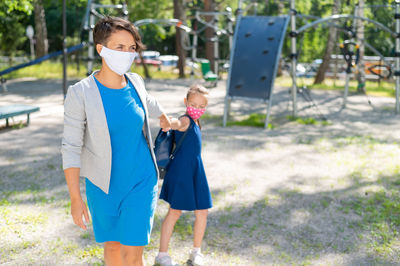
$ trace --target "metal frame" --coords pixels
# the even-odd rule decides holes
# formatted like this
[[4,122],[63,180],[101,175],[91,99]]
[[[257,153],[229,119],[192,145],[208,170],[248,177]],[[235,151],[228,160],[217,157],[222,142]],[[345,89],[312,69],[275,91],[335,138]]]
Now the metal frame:
[[177,19],[143,19],[134,22],[135,27],[139,27],[150,24],[162,24],[168,26],[174,26],[184,30],[185,31],[189,33],[192,32],[192,29],[183,23],[181,20]]
[[[195,19],[199,22],[204,25],[201,29],[190,32],[193,34],[192,57],[192,62],[198,60],[197,56],[198,34],[202,32],[208,28],[212,28],[215,33],[214,37],[210,40],[214,43],[214,66],[215,74],[218,75],[219,73],[219,65],[220,61],[219,54],[219,35],[223,34],[229,36],[229,51],[232,47],[232,38],[233,18],[231,9],[227,7],[227,11],[222,12],[196,11],[195,15]],[[227,26],[228,30],[218,27],[216,24],[219,16],[225,16],[228,20]],[[213,16],[209,23],[204,20],[199,16]],[[194,75],[194,70],[192,66],[192,75]]]
[[[275,79],[278,68],[279,56],[278,61],[275,65],[271,82],[271,89],[268,101],[265,99],[261,99],[239,96],[229,96],[230,83],[232,72],[233,54],[231,54],[230,59],[230,65],[227,82],[226,91],[223,120],[223,127],[226,127],[227,120],[230,112],[230,107],[232,100],[239,99],[243,100],[252,101],[262,102],[267,104],[266,111],[266,117],[265,122],[264,129],[268,129],[270,115],[270,111],[272,103],[272,99]],[[237,32],[240,22],[242,18],[242,14],[243,13],[239,12],[239,16],[237,20],[235,32]],[[282,50],[283,45],[283,41],[281,40],[280,44],[277,51],[278,55],[280,55]],[[231,52],[235,50],[236,42],[236,37],[233,41]],[[280,39],[284,38],[286,31],[283,31],[281,34]],[[286,29],[289,22],[288,18],[285,23],[284,28]]]
[[[366,21],[372,23],[381,29],[385,31],[390,33],[396,40],[396,47],[395,51],[398,56],[396,56],[396,68],[395,73],[400,74],[400,0],[395,0],[396,12],[397,16],[395,16],[396,22],[396,30],[394,31],[382,24],[374,20],[367,18],[354,15],[335,15],[328,17],[319,19],[303,26],[296,30],[296,17],[295,0],[290,0],[290,9],[292,37],[291,45],[292,57],[292,65],[291,69],[292,75],[292,105],[293,103],[292,112],[293,116],[297,116],[297,101],[296,94],[297,90],[296,77],[296,65],[297,67],[296,49],[297,35],[302,32],[317,25],[325,22],[338,20],[345,19],[353,19],[354,21],[361,20]],[[395,112],[399,115],[400,109],[400,77],[395,74],[396,86],[395,84],[396,95]],[[344,93],[344,98],[346,98],[346,90]],[[344,106],[347,100],[344,99]],[[349,77],[346,76],[346,82]]]

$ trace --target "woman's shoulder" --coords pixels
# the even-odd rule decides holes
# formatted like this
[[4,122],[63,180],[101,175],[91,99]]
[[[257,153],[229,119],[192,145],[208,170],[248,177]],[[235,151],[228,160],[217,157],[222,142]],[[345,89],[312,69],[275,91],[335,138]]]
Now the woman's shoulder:
[[91,74],[90,76],[87,77],[77,82],[69,87],[69,89],[77,90],[81,90],[82,91],[93,86],[94,79]]
[[138,74],[133,72],[129,72],[125,74],[129,77],[129,78],[137,80],[144,84],[144,79]]

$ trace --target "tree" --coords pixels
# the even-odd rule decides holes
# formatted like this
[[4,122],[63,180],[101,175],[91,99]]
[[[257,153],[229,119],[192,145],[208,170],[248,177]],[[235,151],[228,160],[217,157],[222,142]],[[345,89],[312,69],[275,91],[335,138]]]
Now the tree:
[[[283,0],[278,0],[278,16],[283,15],[284,9],[284,4]],[[281,55],[279,60],[278,67],[277,75],[280,76],[282,75],[282,63],[283,65],[282,55]]]
[[[325,74],[329,67],[331,56],[335,45],[338,45],[336,44],[337,38],[337,31],[336,27],[330,25],[329,30],[328,39],[326,49],[324,54],[323,61],[319,68],[314,81],[314,84],[318,84],[322,83],[325,78]],[[335,0],[334,5],[332,9],[332,15],[339,14],[341,5],[341,1],[339,0]]]
[[[215,32],[213,28],[208,27],[205,31],[206,42],[205,47],[206,45],[206,58],[210,61],[211,69],[211,70],[215,72],[214,65],[215,58],[214,57],[214,44],[211,40],[213,39]],[[209,12],[214,11],[215,7],[214,2],[214,0],[204,0],[204,10],[205,12]],[[204,16],[206,17],[206,21],[209,22],[212,20],[212,16]]]
[[[365,55],[364,36],[364,24],[363,20],[358,20],[356,26],[357,24],[356,29],[357,43],[359,44],[359,54],[360,52],[359,58],[356,76],[358,81],[357,92],[364,93],[365,93],[365,83],[366,81],[365,70],[364,53]],[[359,0],[358,5],[358,16],[363,17],[364,15],[364,11],[365,1],[363,0]]]
[[[29,43],[26,43],[28,39],[25,34],[25,29],[29,22],[29,18],[32,12],[33,8],[29,0],[22,0],[18,1],[0,1],[0,49],[2,53],[7,56],[11,56],[21,49],[25,43],[29,50]],[[10,64],[12,63],[10,60]]]
[[43,5],[42,0],[34,0],[34,13],[35,21],[36,43],[36,55],[37,57],[41,57],[47,54],[48,52],[48,46],[47,31],[45,15],[45,11]]
[[[176,27],[176,52],[179,58],[178,63],[179,73],[179,77],[184,79],[185,75],[184,70],[186,58],[186,52],[184,48],[182,46],[183,34],[184,34],[183,30]],[[174,0],[174,18],[178,19],[182,21],[186,21],[185,8],[185,0]]]

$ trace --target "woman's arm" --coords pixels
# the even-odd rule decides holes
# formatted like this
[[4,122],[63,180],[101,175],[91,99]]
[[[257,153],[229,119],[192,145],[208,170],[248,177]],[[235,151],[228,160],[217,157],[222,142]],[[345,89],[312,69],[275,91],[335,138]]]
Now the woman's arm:
[[80,158],[82,148],[84,141],[84,134],[86,123],[86,114],[85,114],[83,97],[79,92],[77,87],[69,87],[64,104],[64,131],[62,141],[62,147],[61,149],[63,161],[63,167],[71,201],[71,213],[74,223],[83,229],[87,229],[83,222],[82,215],[88,223],[89,219],[87,208],[81,197],[79,181],[81,163]]

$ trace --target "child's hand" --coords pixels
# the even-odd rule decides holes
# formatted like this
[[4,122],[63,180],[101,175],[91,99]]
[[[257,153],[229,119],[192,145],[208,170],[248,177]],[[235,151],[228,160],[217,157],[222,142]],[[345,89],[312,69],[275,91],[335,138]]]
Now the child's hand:
[[170,118],[165,114],[163,114],[159,117],[160,121],[160,126],[164,132],[166,132],[171,129],[171,123]]

